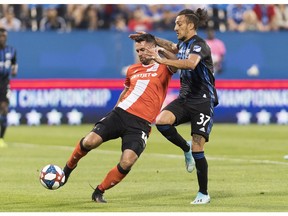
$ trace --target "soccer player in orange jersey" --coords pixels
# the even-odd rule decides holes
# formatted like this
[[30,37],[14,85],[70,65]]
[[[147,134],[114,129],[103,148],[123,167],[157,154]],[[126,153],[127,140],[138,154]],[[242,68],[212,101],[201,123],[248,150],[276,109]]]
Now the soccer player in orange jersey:
[[116,105],[112,111],[99,121],[95,125],[90,133],[80,140],[66,164],[64,168],[64,172],[66,177],[66,183],[70,174],[76,167],[79,160],[83,157],[91,150],[96,148],[106,141],[121,137],[122,141],[122,153],[120,161],[115,167],[110,170],[104,179],[97,187],[93,193],[92,198],[95,202],[104,203],[106,202],[103,196],[104,192],[117,184],[128,174],[132,167],[146,147],[146,143],[151,129],[151,124],[159,113],[167,92],[168,84],[175,69],[155,62],[152,58],[147,56],[147,51],[163,54],[164,57],[176,59],[176,56],[171,53],[166,52],[163,48],[157,48],[155,38],[150,34],[143,34],[135,39],[135,46],[140,62],[129,67],[127,73],[123,91],[120,95]]

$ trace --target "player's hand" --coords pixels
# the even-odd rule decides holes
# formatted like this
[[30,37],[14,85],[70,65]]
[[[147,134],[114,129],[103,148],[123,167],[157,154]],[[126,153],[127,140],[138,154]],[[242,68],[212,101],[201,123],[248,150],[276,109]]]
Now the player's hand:
[[130,39],[135,40],[135,38],[143,34],[145,34],[147,33],[143,31],[139,31],[133,34],[130,34],[129,37]]
[[157,62],[161,64],[162,63],[164,59],[159,56],[159,52],[163,51],[163,48],[156,46],[158,47],[147,49],[149,48],[145,48],[146,54],[146,55],[150,57]]

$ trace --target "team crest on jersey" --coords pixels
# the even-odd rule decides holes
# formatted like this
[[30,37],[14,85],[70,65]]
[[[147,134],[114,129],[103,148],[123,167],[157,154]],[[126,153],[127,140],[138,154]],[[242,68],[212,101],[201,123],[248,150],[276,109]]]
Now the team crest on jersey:
[[154,64],[153,66],[147,69],[147,72],[153,71],[157,71],[159,67],[159,64]]
[[194,53],[195,52],[199,52],[198,53],[201,51],[201,47],[199,45],[195,45],[193,48]]

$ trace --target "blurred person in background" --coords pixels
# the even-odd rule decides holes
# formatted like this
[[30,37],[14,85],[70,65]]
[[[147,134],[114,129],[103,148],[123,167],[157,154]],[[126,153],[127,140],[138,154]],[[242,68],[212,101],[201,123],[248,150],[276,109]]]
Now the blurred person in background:
[[146,16],[145,15],[143,9],[139,6],[140,7],[136,8],[132,15],[131,19],[129,19],[128,24],[128,30],[131,31],[151,31],[153,26],[151,20]]
[[211,50],[211,52],[213,63],[214,72],[215,74],[219,74],[223,72],[223,65],[224,57],[226,53],[226,49],[225,45],[223,41],[215,37],[215,32],[213,28],[207,28],[206,32],[207,36],[206,41],[209,46]]
[[278,29],[281,30],[287,31],[288,29],[288,9],[287,5],[283,4],[277,4],[279,5],[275,5],[276,23]]
[[4,28],[8,31],[20,31],[21,29],[21,21],[17,18],[15,16],[14,12],[13,7],[9,7],[5,10],[4,15],[4,17],[0,19],[0,27]]
[[159,31],[165,31],[173,29],[175,24],[175,17],[173,13],[169,10],[164,10],[163,13],[162,18],[158,21],[153,23],[153,29]]
[[40,23],[40,30],[43,31],[62,31],[62,32],[66,31],[67,27],[66,22],[64,18],[60,16],[58,16],[58,12],[57,9],[58,5],[47,5],[45,9],[44,16],[41,20]]
[[257,18],[257,24],[258,30],[262,32],[269,31],[273,31],[278,30],[278,27],[276,23],[276,15],[274,5],[270,4],[256,4],[253,9],[256,14]]
[[0,28],[0,147],[7,147],[7,145],[4,141],[4,136],[6,131],[7,125],[7,117],[9,105],[9,95],[10,85],[9,87],[10,80],[10,76],[14,76],[13,77],[17,75],[18,67],[16,57],[16,50],[14,47],[7,45],[6,44],[7,39],[8,35],[6,29],[2,28]]
[[120,32],[124,32],[128,31],[128,30],[125,18],[121,15],[123,14],[119,14],[115,17],[114,21],[111,26],[111,30],[119,31]]
[[250,6],[243,4],[229,4],[227,8],[227,16],[228,30],[231,31],[237,31],[241,32],[248,31],[253,31],[258,30],[257,27],[257,18],[256,14],[252,9]]
[[93,5],[88,5],[82,13],[81,20],[80,18],[76,24],[75,22],[74,28],[77,29],[92,31],[94,31],[98,29],[98,13],[97,8]]

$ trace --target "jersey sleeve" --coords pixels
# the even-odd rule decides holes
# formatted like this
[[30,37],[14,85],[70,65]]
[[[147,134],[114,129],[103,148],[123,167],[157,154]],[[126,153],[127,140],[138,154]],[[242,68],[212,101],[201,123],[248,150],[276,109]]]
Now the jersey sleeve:
[[131,71],[131,67],[132,66],[128,67],[125,80],[124,85],[125,88],[129,88],[130,86],[130,81]]
[[209,48],[207,44],[205,42],[201,41],[198,41],[196,42],[191,45],[190,54],[195,54],[200,56],[201,58],[202,59],[208,56],[209,54]]

